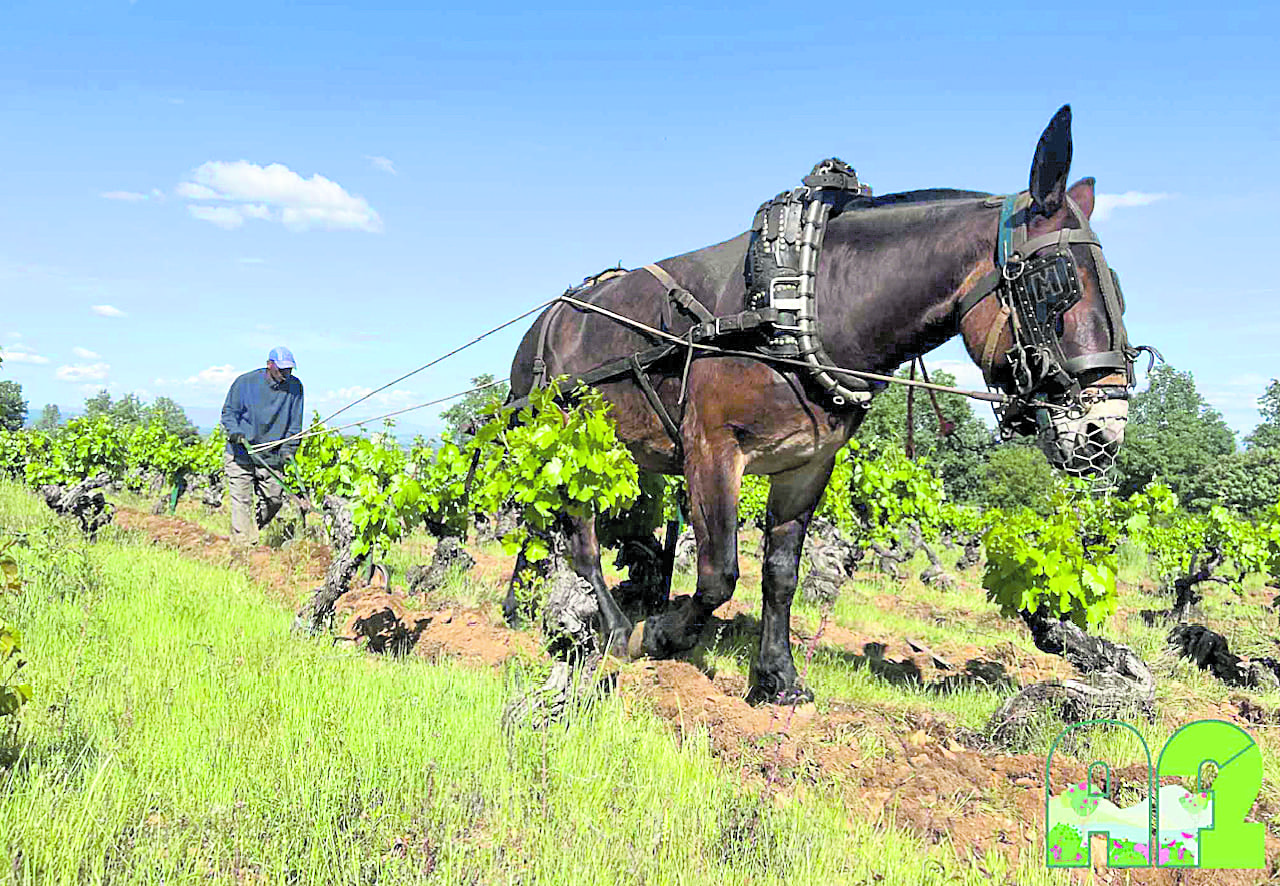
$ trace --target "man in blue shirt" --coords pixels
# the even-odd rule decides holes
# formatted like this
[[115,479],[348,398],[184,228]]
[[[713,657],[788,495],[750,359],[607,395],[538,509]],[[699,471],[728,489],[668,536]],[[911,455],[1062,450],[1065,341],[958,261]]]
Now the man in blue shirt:
[[[266,367],[242,374],[232,384],[222,408],[221,423],[228,436],[224,462],[231,502],[231,542],[234,549],[257,543],[258,531],[273,519],[283,503],[283,487],[271,474],[251,458],[246,448],[287,439],[301,433],[303,410],[303,385],[293,374],[296,361],[287,347],[277,347],[270,351]],[[259,458],[278,472],[296,452],[300,441],[293,440],[257,453]],[[255,491],[259,499],[255,508]]]

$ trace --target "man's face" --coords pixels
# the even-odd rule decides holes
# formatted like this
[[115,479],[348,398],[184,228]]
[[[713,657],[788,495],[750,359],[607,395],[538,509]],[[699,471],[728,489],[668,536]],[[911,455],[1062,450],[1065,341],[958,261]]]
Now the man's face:
[[285,368],[280,368],[272,361],[268,361],[267,366],[268,374],[277,385],[291,377],[293,371],[293,367]]

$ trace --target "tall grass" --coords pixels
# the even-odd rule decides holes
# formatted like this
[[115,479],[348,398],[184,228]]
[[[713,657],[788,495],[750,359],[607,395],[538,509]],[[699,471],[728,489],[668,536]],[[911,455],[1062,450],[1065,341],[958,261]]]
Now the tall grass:
[[[550,732],[503,732],[499,724],[512,675],[417,659],[380,659],[290,634],[290,617],[241,576],[106,532],[91,545],[25,493],[0,483],[0,531],[28,533],[17,553],[27,584],[20,594],[0,598],[0,616],[23,631],[36,699],[23,711],[21,759],[0,780],[0,883],[651,883],[898,883],[987,882],[978,872],[929,861],[952,856],[949,847],[929,847],[898,830],[853,819],[821,786],[782,808],[762,799],[717,765],[704,731],[676,743],[663,722],[613,697]],[[1016,883],[1062,882],[1034,864],[1010,875]]]

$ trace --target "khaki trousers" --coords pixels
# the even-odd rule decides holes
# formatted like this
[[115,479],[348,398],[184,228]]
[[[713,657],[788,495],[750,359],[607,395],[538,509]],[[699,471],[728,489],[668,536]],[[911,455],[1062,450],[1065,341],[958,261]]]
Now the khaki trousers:
[[224,460],[224,470],[227,478],[231,508],[231,543],[234,548],[257,544],[259,530],[267,525],[279,511],[283,503],[283,486],[268,472],[259,465],[245,465],[237,462],[228,454]]

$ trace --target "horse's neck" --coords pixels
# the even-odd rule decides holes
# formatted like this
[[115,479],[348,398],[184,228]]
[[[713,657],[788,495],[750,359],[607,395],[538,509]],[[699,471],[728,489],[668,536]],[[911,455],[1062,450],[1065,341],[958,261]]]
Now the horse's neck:
[[964,282],[984,260],[992,255],[999,212],[974,198],[856,210],[833,219],[827,233],[818,284],[818,308],[823,346],[837,364],[885,372],[944,343],[956,334],[953,312]]

